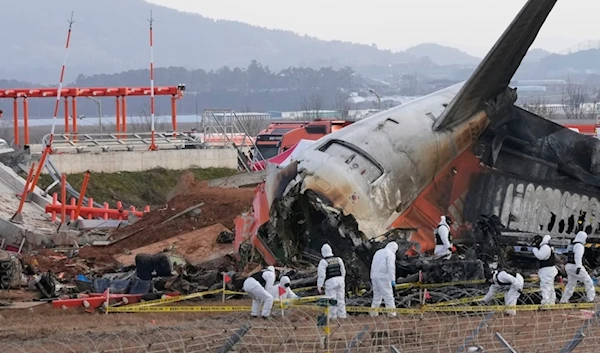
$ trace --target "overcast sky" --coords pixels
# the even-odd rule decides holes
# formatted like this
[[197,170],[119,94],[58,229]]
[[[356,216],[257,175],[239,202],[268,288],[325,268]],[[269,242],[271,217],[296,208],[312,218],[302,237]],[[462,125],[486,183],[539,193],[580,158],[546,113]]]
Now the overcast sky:
[[[474,55],[483,56],[522,7],[527,0],[372,0],[368,1],[348,0],[146,0],[153,3],[203,15],[209,18],[234,20],[264,27],[290,30],[328,40],[336,39],[367,44],[376,43],[379,48],[401,50],[425,42],[431,42],[456,47]],[[583,41],[600,39],[600,0],[559,0],[533,47],[558,52],[573,46]]]

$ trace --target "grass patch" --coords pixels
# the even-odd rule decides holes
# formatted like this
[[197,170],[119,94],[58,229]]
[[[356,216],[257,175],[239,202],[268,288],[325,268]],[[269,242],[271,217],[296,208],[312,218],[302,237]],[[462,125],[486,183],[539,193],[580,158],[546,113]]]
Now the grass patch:
[[[108,202],[111,207],[115,207],[117,201],[122,201],[125,206],[133,205],[137,207],[142,207],[146,205],[158,205],[165,204],[167,194],[177,183],[182,174],[190,170],[197,180],[208,180],[237,174],[238,170],[223,168],[215,168],[180,170],[170,170],[158,168],[151,170],[140,172],[98,173],[92,173],[85,196],[91,197],[98,203]],[[84,174],[69,174],[66,179],[76,190],[80,191]],[[43,189],[49,186],[53,181],[49,175],[42,174],[37,185]],[[60,193],[60,185],[56,185],[49,193]]]

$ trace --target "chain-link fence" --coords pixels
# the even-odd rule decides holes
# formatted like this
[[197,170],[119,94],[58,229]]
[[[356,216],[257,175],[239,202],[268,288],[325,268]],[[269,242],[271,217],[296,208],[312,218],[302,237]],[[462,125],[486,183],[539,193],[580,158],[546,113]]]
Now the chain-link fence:
[[[600,329],[593,319],[593,314],[580,310],[519,311],[516,316],[506,316],[499,312],[463,313],[458,307],[456,313],[444,313],[430,312],[418,315],[399,315],[395,317],[384,315],[373,317],[368,314],[349,315],[346,319],[330,321],[328,336],[326,326],[320,326],[317,319],[319,311],[294,308],[285,310],[283,317],[277,308],[269,320],[251,318],[247,313],[237,313],[199,318],[196,322],[168,327],[135,327],[103,333],[93,333],[63,334],[36,340],[7,340],[0,343],[3,352],[119,352],[126,353],[143,352],[188,353],[201,352],[395,352],[595,352],[600,344]],[[562,349],[576,341],[581,341],[574,350]],[[149,315],[145,314],[113,314],[118,315]]]
[[[153,306],[158,312],[111,313],[107,315],[67,314],[84,320],[97,321],[94,330],[53,331],[33,339],[26,335],[1,335],[0,346],[1,352],[92,352],[155,353],[228,352],[246,353],[259,352],[549,352],[595,352],[600,344],[600,327],[596,321],[596,308],[592,305],[578,304],[550,309],[538,305],[540,298],[536,286],[531,284],[520,297],[516,317],[503,314],[503,293],[498,294],[491,303],[483,304],[480,296],[486,292],[485,286],[473,287],[447,286],[426,292],[422,290],[402,291],[396,295],[397,317],[384,312],[372,317],[369,307],[371,299],[369,295],[347,299],[348,318],[329,321],[323,319],[324,309],[311,302],[287,306],[276,304],[269,319],[254,319],[240,303],[247,305],[248,301],[229,300],[225,303],[206,300],[199,306],[194,303],[173,303]],[[202,312],[197,308],[205,308],[211,305],[233,305],[228,312]],[[196,313],[159,312],[175,307],[188,308]],[[48,325],[60,325],[60,313],[46,319]],[[579,292],[571,301],[581,301],[583,296]],[[426,295],[427,303],[420,307]]]

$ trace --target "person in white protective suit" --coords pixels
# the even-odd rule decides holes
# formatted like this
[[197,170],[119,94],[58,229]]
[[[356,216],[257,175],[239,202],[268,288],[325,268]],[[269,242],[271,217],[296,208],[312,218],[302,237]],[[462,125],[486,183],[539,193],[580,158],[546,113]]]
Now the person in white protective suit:
[[[254,274],[246,279],[243,284],[243,289],[252,299],[252,304],[251,315],[256,318],[260,315],[265,319],[269,317],[272,309],[274,298],[270,293],[274,285],[275,279],[275,268],[272,266],[268,266],[268,268]],[[262,313],[259,312],[262,304]]]
[[[506,271],[498,271],[496,270],[491,273],[491,277],[487,280],[492,283],[487,294],[486,295],[483,300],[485,303],[489,303],[493,299],[496,292],[503,289],[507,289],[504,296],[506,306],[515,306],[523,288],[524,283],[524,279],[519,273],[513,274]],[[515,316],[516,314],[516,310],[512,309],[505,310],[505,314]]]
[[[398,244],[394,241],[387,244],[386,247],[375,252],[372,262],[370,275],[373,289],[373,299],[371,307],[378,308],[384,300],[386,308],[395,308],[395,302],[393,290],[396,284],[396,253],[398,249]],[[372,312],[371,316],[377,316],[378,312]],[[390,313],[391,316],[396,316],[396,313]]]
[[554,286],[554,281],[558,273],[558,269],[555,265],[555,256],[554,249],[549,244],[551,237],[550,235],[546,235],[542,238],[537,235],[534,244],[535,247],[531,250],[540,263],[540,267],[538,271],[538,275],[540,280],[540,289],[542,296],[541,304],[544,305],[556,304],[556,294]]
[[323,259],[320,260],[318,267],[317,288],[320,294],[324,292],[327,297],[337,300],[337,305],[329,308],[329,318],[334,319],[338,318],[342,319],[347,318],[345,304],[345,281],[346,271],[344,263],[342,259],[333,255],[333,252],[329,244],[324,244],[321,249]]
[[269,293],[275,298],[280,300],[291,299],[297,299],[300,297],[294,293],[291,288],[290,285],[291,282],[289,276],[282,276],[279,283],[275,284]]
[[592,280],[582,263],[585,250],[585,245],[588,236],[586,232],[582,231],[577,233],[575,238],[568,248],[567,259],[567,264],[564,266],[567,273],[567,284],[563,293],[560,303],[568,303],[573,293],[578,281],[583,282],[586,293],[586,300],[589,302],[593,302],[595,298],[595,288]]
[[452,253],[452,249],[450,229],[450,225],[452,224],[451,218],[446,216],[441,216],[440,222],[438,226],[434,231],[435,240],[435,244],[434,255],[441,257],[447,256]]

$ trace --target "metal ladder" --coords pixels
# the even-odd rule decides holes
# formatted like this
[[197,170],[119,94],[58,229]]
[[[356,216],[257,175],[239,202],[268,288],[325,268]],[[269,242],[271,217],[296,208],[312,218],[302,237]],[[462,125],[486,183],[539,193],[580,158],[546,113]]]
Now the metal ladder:
[[[205,109],[202,115],[202,128],[205,142],[213,134],[218,134],[222,139],[230,142],[233,147],[237,150],[238,163],[241,168],[247,172],[251,172],[248,159],[244,153],[243,148],[246,146],[251,145],[254,151],[254,154],[260,157],[260,161],[264,159],[251,136],[242,122],[233,110],[217,109]],[[234,140],[234,136],[241,136],[242,140],[237,143]],[[210,123],[211,119],[214,123],[214,125]]]

